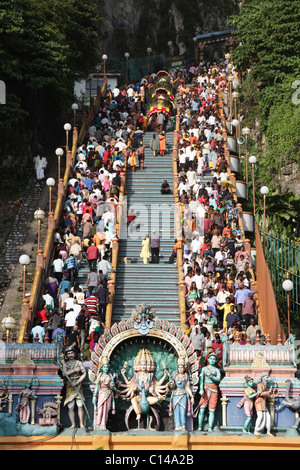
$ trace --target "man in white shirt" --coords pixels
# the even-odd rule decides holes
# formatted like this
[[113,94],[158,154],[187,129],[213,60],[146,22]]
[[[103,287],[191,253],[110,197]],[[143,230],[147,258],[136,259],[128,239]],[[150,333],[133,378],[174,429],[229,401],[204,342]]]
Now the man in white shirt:
[[108,275],[111,271],[111,264],[108,260],[104,259],[102,259],[102,260],[98,262],[97,267],[97,272],[102,271],[103,274],[106,278]]
[[61,282],[63,275],[63,271],[64,263],[60,254],[57,259],[54,259],[52,264],[53,268],[53,273],[56,278],[57,278],[58,282]]
[[197,179],[197,175],[196,173],[190,165],[189,169],[186,174],[190,190],[196,183]]
[[[79,314],[77,311],[76,314],[72,308],[65,316],[65,328],[67,337],[71,332],[76,324],[76,320]],[[81,311],[81,306],[80,309]]]
[[73,294],[74,293],[70,293],[68,299],[67,297],[62,305],[63,314],[66,314],[68,311],[73,310],[75,302],[74,302],[75,300]]
[[184,170],[185,168],[187,156],[183,149],[182,148],[179,152],[179,165],[181,170]]
[[196,151],[194,146],[190,146],[186,147],[186,153],[189,164],[190,166],[191,164],[193,169],[194,167],[194,161],[196,157]]
[[187,193],[188,193],[189,189],[189,184],[183,179],[182,179],[178,187],[179,196],[180,195],[182,195],[184,191]]

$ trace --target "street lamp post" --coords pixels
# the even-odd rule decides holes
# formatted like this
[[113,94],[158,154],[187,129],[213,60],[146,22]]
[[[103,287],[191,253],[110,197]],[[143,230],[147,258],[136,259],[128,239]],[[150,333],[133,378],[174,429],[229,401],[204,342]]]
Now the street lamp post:
[[245,148],[246,156],[245,154],[246,162],[246,183],[248,186],[248,137],[250,133],[250,129],[248,127],[244,127],[242,130],[242,132],[245,137]]
[[198,56],[197,51],[198,53],[197,46],[197,37],[195,37],[197,36],[193,37],[194,47],[194,56],[196,63],[198,59]]
[[147,48],[148,60],[148,75],[150,72],[150,56],[152,52],[152,48],[150,47]]
[[45,218],[45,214],[43,210],[39,209],[34,212],[34,217],[36,221],[37,219],[38,225],[38,250],[36,251],[40,252],[40,237],[41,221]]
[[91,108],[92,100],[92,78],[93,78],[91,74],[90,74],[88,78],[89,78],[89,104]]
[[130,55],[127,51],[124,55],[126,60],[126,84],[128,84],[128,62]]
[[102,55],[103,64],[104,76],[106,75],[106,62],[108,58],[109,57],[105,54]]
[[74,119],[74,129],[76,126],[76,112],[78,109],[78,105],[77,103],[73,103],[72,106],[73,113]]
[[[292,291],[293,287],[293,282],[288,278],[287,279],[282,283],[282,287],[285,291],[287,295],[287,306],[288,324],[288,337],[290,337],[290,332],[291,334],[290,327],[290,292]],[[288,277],[288,274],[287,276]]]
[[71,124],[67,123],[65,124],[64,125],[64,129],[66,132],[66,152],[68,152],[69,148],[69,132],[71,129]]
[[267,196],[269,192],[269,188],[266,186],[262,186],[260,189],[260,191],[263,196],[263,222],[264,240],[264,250],[265,252],[265,247],[266,229],[266,196]]
[[[231,74],[228,78],[229,86],[229,103],[230,107],[229,120],[232,120],[232,83],[234,78]],[[228,68],[230,64],[231,65],[230,63],[228,66]]]
[[232,98],[234,99],[234,117],[236,120],[238,116],[237,115],[237,100],[239,96],[239,93],[236,91],[235,90],[232,94]]
[[256,213],[255,196],[255,165],[257,161],[256,157],[254,156],[250,156],[249,161],[252,167],[252,176],[253,194],[253,211],[254,217]]
[[14,328],[16,324],[16,321],[9,313],[2,321],[1,323],[2,327],[6,332],[6,342],[9,343],[10,331]]
[[96,67],[97,77],[97,94],[98,96],[99,88],[99,73],[101,69],[101,65],[99,63]]
[[169,50],[169,55],[170,63],[169,65],[171,69],[172,63],[172,48],[173,44],[172,41],[168,41],[167,46],[168,44]]
[[28,255],[24,254],[19,257],[19,262],[23,267],[23,302],[25,299],[26,279],[26,276],[27,266],[30,262],[30,258]]
[[55,180],[52,178],[48,178],[46,181],[46,183],[49,188],[49,214],[52,213],[52,189],[55,185]]
[[82,115],[84,112],[84,100],[86,92],[86,89],[84,88],[83,87],[80,91],[80,92],[82,96]]
[[64,153],[63,149],[61,148],[57,148],[55,152],[58,158],[58,183],[61,179],[60,171],[61,163],[61,157]]

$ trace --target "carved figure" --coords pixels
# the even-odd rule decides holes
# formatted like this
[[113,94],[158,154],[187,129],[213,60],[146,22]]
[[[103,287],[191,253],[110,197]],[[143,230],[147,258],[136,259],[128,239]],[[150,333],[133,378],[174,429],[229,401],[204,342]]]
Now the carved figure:
[[253,388],[254,385],[254,381],[252,377],[246,376],[245,377],[247,387],[245,390],[245,394],[243,398],[237,405],[237,407],[242,408],[244,405],[245,416],[246,414],[246,420],[244,424],[243,431],[243,432],[247,434],[251,434],[250,430],[253,414],[254,403],[254,399],[259,395],[261,394],[261,390],[257,391]]
[[84,399],[82,383],[86,376],[86,371],[83,366],[82,362],[76,359],[76,354],[72,346],[67,348],[64,355],[64,362],[62,368],[63,374],[68,380],[67,384],[67,388],[66,397],[64,402],[64,406],[67,405],[68,407],[68,412],[71,423],[71,428],[75,428],[75,402],[78,409],[78,415],[80,423],[80,428],[84,428]]
[[197,415],[199,409],[198,420],[198,430],[203,431],[203,423],[205,415],[205,411],[207,407],[209,408],[208,431],[212,432],[215,416],[215,411],[217,406],[219,393],[218,384],[220,383],[221,377],[220,371],[215,365],[217,362],[217,355],[211,352],[207,357],[208,365],[202,368],[199,383],[200,387],[199,392],[201,398],[198,405],[198,410],[195,410],[194,416]]
[[31,382],[29,381],[25,386],[25,387],[20,393],[18,397],[18,403],[15,409],[19,412],[19,416],[21,424],[27,424],[29,423],[30,413],[30,398],[35,397],[35,393],[31,390]]
[[[291,380],[286,380],[287,386],[285,394],[285,400],[284,398],[283,404],[290,408],[291,409],[296,412],[300,412],[300,396],[290,398],[289,395],[290,390],[291,386]],[[300,423],[300,417],[296,417],[295,420],[294,424],[292,427],[297,429],[299,427]]]
[[59,404],[55,402],[51,401],[48,401],[43,403],[43,407],[42,409],[38,407],[37,408],[38,413],[43,417],[39,420],[39,425],[43,426],[48,425],[55,425],[59,424],[58,417],[60,413],[59,406]]
[[108,358],[104,358],[102,362],[102,366],[100,371],[97,376],[95,384],[95,388],[92,401],[94,405],[95,409],[95,429],[98,429],[105,432],[107,423],[109,411],[112,409],[112,414],[115,414],[115,403],[114,399],[113,388],[115,387],[114,378],[109,372],[109,362]]
[[170,417],[174,412],[175,431],[182,431],[186,430],[186,418],[191,415],[192,407],[194,403],[194,398],[190,386],[189,379],[187,371],[187,366],[186,362],[184,358],[179,358],[178,363],[178,371],[170,382],[171,389],[176,389],[172,391],[169,413]]
[[[138,422],[138,429],[140,426],[141,414],[147,414],[147,425],[149,429],[151,426],[152,416],[150,419],[150,408],[153,412],[153,405],[165,399],[168,392],[168,384],[163,385],[168,374],[166,368],[161,379],[157,381],[154,374],[155,368],[155,363],[152,355],[150,351],[146,349],[141,349],[138,353],[134,361],[134,374],[132,378],[128,379],[125,374],[127,363],[125,363],[121,371],[125,384],[119,384],[124,390],[119,392],[119,395],[126,400],[130,400]],[[127,418],[128,418],[131,410],[129,408]],[[127,420],[127,428],[128,426],[128,419]]]
[[4,407],[7,404],[9,395],[8,395],[7,391],[7,387],[4,385],[0,393],[0,412],[2,412]]
[[271,391],[272,393],[272,386],[268,392],[267,387],[269,382],[271,383],[268,373],[263,373],[260,378],[260,380],[257,386],[257,391],[260,392],[255,399],[255,406],[257,417],[255,425],[254,435],[260,436],[262,430],[267,429],[267,435],[272,436],[271,429],[271,420],[270,413],[267,407],[267,400],[272,398]]

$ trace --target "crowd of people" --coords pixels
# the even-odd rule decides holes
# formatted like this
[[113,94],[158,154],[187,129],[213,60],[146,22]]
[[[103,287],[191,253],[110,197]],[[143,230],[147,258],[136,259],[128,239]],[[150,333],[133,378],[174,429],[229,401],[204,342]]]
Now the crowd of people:
[[[118,203],[121,183],[121,173],[125,163],[132,153],[135,142],[135,135],[140,87],[136,85],[112,88],[108,87],[106,96],[102,97],[100,106],[88,130],[88,134],[83,144],[78,147],[72,173],[68,181],[67,190],[60,226],[54,236],[55,253],[51,269],[45,281],[45,290],[35,314],[34,323],[31,333],[31,340],[39,342],[60,342],[64,348],[71,344],[75,344],[82,357],[88,360],[96,342],[104,330],[107,304],[110,302],[108,284],[111,271],[111,255],[112,241],[116,234],[116,207]],[[88,265],[89,272],[86,279],[80,276],[80,267]]]
[[[226,86],[227,64],[224,60],[211,65],[202,63],[188,71],[188,87],[185,82],[179,85],[180,101],[180,133],[178,141],[178,169],[179,179],[178,192],[182,210],[183,279],[185,280],[187,321],[185,328],[199,357],[199,361],[203,361],[209,349],[214,350],[221,365],[224,340],[244,345],[248,340],[254,345],[259,335],[262,345],[265,341],[257,323],[257,305],[251,288],[252,272],[252,262],[246,250],[239,223],[239,209],[230,188],[228,168],[229,163],[225,155],[224,136],[219,104],[219,90]],[[169,262],[176,260],[177,249],[180,245],[177,239]]]
[[[218,63],[194,65],[180,72],[178,91],[178,105],[180,109],[180,134],[178,140],[178,169],[179,179],[178,192],[182,208],[183,273],[186,289],[186,309],[188,316],[185,328],[199,357],[199,362],[203,361],[209,348],[215,350],[221,365],[224,336],[233,343],[246,344],[248,336],[252,344],[256,342],[259,334],[262,344],[264,340],[257,324],[256,302],[251,288],[252,264],[245,247],[239,224],[239,210],[230,188],[228,161],[225,156],[223,126],[220,113],[218,91],[226,86],[227,62],[223,60]],[[73,173],[68,182],[67,197],[59,231],[55,235],[56,250],[51,272],[45,282],[45,293],[35,315],[35,324],[32,330],[32,339],[40,341],[54,341],[58,333],[64,346],[75,342],[81,352],[88,356],[105,327],[105,316],[109,295],[107,284],[111,270],[111,249],[115,231],[115,209],[118,202],[122,169],[126,161],[133,172],[139,163],[139,170],[143,171],[143,152],[145,148],[140,135],[148,128],[144,109],[137,108],[141,91],[138,85],[109,89],[90,128],[85,143],[78,148]],[[159,145],[160,135],[164,136],[165,126],[162,119],[161,125],[157,120],[150,147],[155,154],[164,152]],[[78,283],[78,268],[84,259],[88,261],[89,271],[85,285]],[[176,252],[179,245],[176,239],[170,262],[176,262]],[[169,191],[168,183],[164,181],[160,192]],[[142,91],[147,97],[147,87]]]

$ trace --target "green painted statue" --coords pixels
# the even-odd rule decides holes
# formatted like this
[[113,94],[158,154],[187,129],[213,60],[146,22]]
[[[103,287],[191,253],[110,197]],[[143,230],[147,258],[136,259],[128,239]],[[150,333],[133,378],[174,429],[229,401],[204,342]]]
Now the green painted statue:
[[200,400],[196,412],[194,415],[195,416],[199,410],[198,419],[198,430],[202,431],[206,408],[209,408],[208,426],[208,430],[210,433],[213,429],[216,408],[217,406],[219,394],[219,390],[218,386],[221,380],[221,374],[219,369],[215,365],[217,362],[217,357],[214,353],[210,353],[207,359],[208,365],[202,368],[199,382],[200,390],[199,388]]

